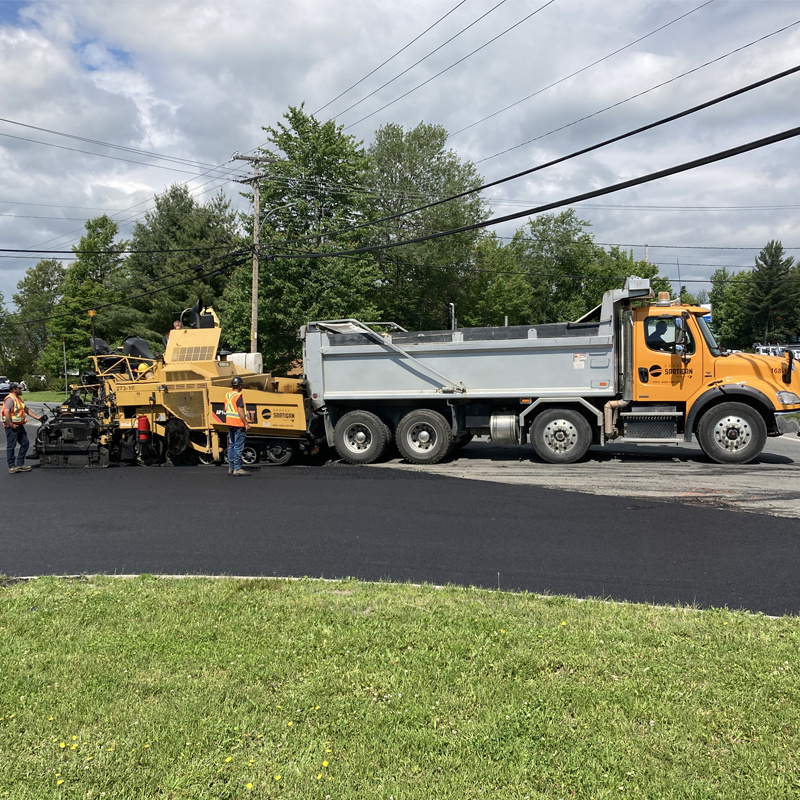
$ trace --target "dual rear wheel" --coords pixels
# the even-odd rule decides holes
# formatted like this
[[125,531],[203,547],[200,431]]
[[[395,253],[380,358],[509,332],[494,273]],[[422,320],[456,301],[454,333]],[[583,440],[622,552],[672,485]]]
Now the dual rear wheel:
[[[406,414],[397,426],[395,442],[401,456],[412,463],[431,464],[437,463],[451,454],[456,446],[451,425],[441,413],[428,409],[415,409]],[[352,464],[369,464],[384,456],[392,443],[392,432],[388,425],[372,412],[358,410],[349,412],[341,417],[334,430],[334,444],[340,457]]]

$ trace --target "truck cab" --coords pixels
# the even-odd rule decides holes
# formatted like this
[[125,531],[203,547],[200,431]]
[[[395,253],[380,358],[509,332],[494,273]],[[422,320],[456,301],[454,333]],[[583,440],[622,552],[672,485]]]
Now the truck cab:
[[[652,423],[660,423],[667,437],[683,434],[685,442],[695,435],[704,452],[715,461],[722,463],[745,463],[760,454],[767,436],[793,431],[800,432],[800,374],[792,352],[788,350],[783,357],[743,353],[729,354],[719,347],[705,319],[707,309],[677,304],[662,296],[657,303],[632,309],[632,334],[633,350],[631,407],[619,415],[624,422],[636,410],[640,424],[644,415],[649,415]],[[674,427],[666,423],[674,418]]]

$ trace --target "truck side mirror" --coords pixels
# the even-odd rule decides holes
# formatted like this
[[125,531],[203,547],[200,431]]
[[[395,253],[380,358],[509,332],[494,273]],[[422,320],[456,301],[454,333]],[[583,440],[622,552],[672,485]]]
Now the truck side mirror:
[[674,321],[675,329],[675,336],[674,343],[676,347],[676,353],[679,353],[678,347],[679,345],[682,352],[686,334],[685,327],[685,320],[681,317],[676,317]]

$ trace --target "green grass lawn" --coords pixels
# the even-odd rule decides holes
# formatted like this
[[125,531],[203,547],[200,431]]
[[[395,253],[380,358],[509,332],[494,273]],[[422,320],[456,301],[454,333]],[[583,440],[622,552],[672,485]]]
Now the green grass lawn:
[[387,800],[446,798],[795,798],[800,796],[800,620],[718,610],[672,609],[458,588],[304,580],[162,579],[42,579],[3,585],[0,606],[0,798],[47,798],[383,798]]
[[23,400],[28,403],[40,402],[53,403],[62,403],[66,398],[65,392],[43,391],[38,392],[27,392],[23,393]]

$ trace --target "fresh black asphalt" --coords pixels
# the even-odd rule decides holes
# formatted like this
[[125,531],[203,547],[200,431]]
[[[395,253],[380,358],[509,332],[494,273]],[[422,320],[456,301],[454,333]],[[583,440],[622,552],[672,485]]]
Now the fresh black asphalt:
[[691,604],[783,614],[800,612],[800,522],[790,519],[682,505],[448,478],[410,472],[335,464],[324,466],[262,466],[246,478],[231,478],[222,467],[183,467],[84,469],[41,469],[25,474],[0,474],[3,501],[0,573],[13,577],[49,574],[132,573],[294,576],[444,583],[662,604]]

